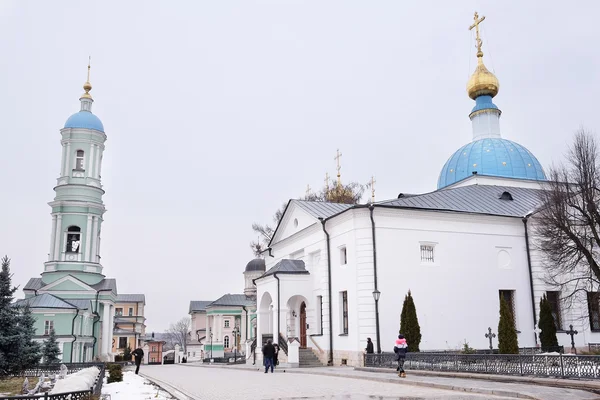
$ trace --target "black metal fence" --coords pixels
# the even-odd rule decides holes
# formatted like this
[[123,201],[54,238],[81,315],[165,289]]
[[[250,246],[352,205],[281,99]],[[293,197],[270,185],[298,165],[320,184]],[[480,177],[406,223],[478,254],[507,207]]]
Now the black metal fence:
[[[90,367],[97,367],[100,372],[93,387],[88,390],[74,392],[54,394],[42,393],[30,396],[0,397],[0,400],[17,399],[27,399],[72,400],[84,400],[91,399],[93,395],[100,396],[105,375],[105,363],[65,363],[68,370],[68,375]],[[61,364],[46,365],[42,364],[34,368],[27,369],[20,374],[13,376],[26,377],[38,377],[42,375],[48,376],[54,374],[58,374],[60,371]]]
[[[432,353],[408,353],[404,365],[404,369],[456,372],[484,373],[493,374],[569,378],[600,379],[600,356],[554,355],[542,355],[466,354]],[[365,354],[365,367],[396,368],[397,364],[395,353]]]
[[91,400],[94,394],[93,390],[88,390],[82,391],[56,394],[50,394],[46,393],[35,395],[31,395],[8,397],[0,397],[0,400],[35,400],[75,400]]

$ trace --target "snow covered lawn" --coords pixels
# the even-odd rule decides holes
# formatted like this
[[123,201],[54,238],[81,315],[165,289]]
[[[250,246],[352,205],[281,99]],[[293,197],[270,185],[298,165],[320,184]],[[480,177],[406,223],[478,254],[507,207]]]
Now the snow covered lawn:
[[102,390],[102,395],[110,395],[110,397],[106,396],[107,399],[114,400],[139,400],[154,399],[161,400],[174,399],[168,393],[154,385],[142,377],[136,374],[132,371],[125,371],[123,374],[123,381],[108,384],[104,383]]

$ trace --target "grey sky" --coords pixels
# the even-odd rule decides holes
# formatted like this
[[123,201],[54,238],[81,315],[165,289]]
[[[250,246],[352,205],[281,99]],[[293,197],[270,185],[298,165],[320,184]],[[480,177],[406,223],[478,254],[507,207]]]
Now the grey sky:
[[103,164],[106,212],[102,235],[102,260],[106,276],[117,278],[119,291],[146,293],[148,330],[162,330],[186,313],[189,300],[208,300],[243,290],[242,269],[252,257],[248,244],[254,237],[250,223],[270,221],[274,210],[286,200],[304,193],[307,184],[321,188],[325,172],[335,173],[333,157],[338,146],[342,152],[342,180],[366,182],[375,174],[378,199],[395,197],[399,192],[434,191],[443,162],[457,149],[472,139],[468,114],[474,103],[466,96],[465,83],[476,65],[474,43],[468,28],[476,9],[488,18],[482,25],[486,65],[498,75],[501,87],[495,102],[502,111],[502,137],[517,141],[531,150],[545,167],[561,158],[574,130],[582,125],[596,131],[600,126],[598,107],[600,56],[598,51],[600,3],[592,1],[564,2],[485,1],[437,2],[369,1],[107,1],[99,2],[1,1],[0,6],[0,74],[2,81],[0,92],[0,182],[0,253],[11,256],[15,283],[23,286],[30,277],[38,277],[48,253],[51,223],[49,206],[60,165],[60,129],[70,115],[78,110],[88,55],[92,55],[93,112],[102,119],[108,138]]

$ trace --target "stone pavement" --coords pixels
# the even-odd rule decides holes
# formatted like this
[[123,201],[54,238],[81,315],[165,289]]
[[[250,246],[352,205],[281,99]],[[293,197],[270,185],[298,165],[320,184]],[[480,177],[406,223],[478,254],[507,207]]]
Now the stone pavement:
[[294,373],[286,373],[266,374],[260,371],[236,367],[231,368],[211,366],[200,368],[194,368],[195,364],[143,366],[140,372],[145,378],[155,382],[180,400],[263,400],[282,399],[361,400],[375,399],[386,400],[422,400],[437,399],[460,400],[503,400],[514,399],[514,397],[495,396],[460,392],[423,386],[405,385],[377,380],[354,379],[350,377],[311,373],[306,374]]
[[[570,388],[545,386],[543,383],[573,384],[581,388],[600,389],[600,383],[593,381],[581,381],[520,377],[493,376],[489,375],[480,376],[472,380],[468,373],[463,377],[447,377],[433,375],[424,371],[408,371],[408,377],[404,379],[398,378],[393,370],[376,369],[377,372],[362,370],[358,371],[348,367],[333,367],[298,369],[285,369],[280,366],[277,372],[281,373],[285,370],[287,374],[299,374],[349,378],[404,386],[423,387],[489,395],[501,396],[511,398],[524,398],[544,400],[561,400],[565,399],[580,400],[600,400],[600,396],[588,391]],[[192,364],[185,364],[186,367],[199,367],[209,369],[249,370],[257,372],[261,370],[260,366],[244,365],[229,366],[209,365],[196,363]],[[511,381],[500,382],[488,380],[493,378],[497,378]]]

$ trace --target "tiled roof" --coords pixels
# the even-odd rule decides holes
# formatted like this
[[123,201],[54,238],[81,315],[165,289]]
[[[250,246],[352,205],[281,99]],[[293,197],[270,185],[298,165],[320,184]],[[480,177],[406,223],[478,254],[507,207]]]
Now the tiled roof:
[[[117,292],[116,280],[112,278],[107,278],[94,285],[88,285],[96,290],[108,291],[109,290],[116,294]],[[41,278],[31,278],[25,286],[23,290],[37,290],[41,289],[44,285]],[[73,277],[74,279],[78,278]]]
[[31,308],[43,308],[66,309],[71,309],[75,310],[77,308],[76,306],[50,294],[45,293],[25,299],[18,300],[12,305],[16,307],[23,307],[28,305]]
[[118,294],[117,297],[117,302],[125,303],[130,302],[136,302],[136,303],[140,302],[145,304],[145,295],[143,294]]
[[190,313],[194,311],[205,311],[206,307],[213,301],[190,301],[189,312]]
[[304,261],[300,260],[282,259],[276,264],[262,275],[258,279],[275,274],[275,273],[282,274],[309,274],[309,272],[305,269],[305,265]]
[[221,306],[252,306],[256,304],[256,300],[243,294],[226,294],[221,297],[215,301],[209,304],[208,307]]
[[[523,217],[538,207],[540,203],[539,198],[539,189],[485,185],[472,185],[435,191],[427,194],[417,195],[377,203],[382,206],[414,209],[461,212],[514,217]],[[505,191],[511,195],[512,200],[502,199],[500,198]]]
[[295,204],[307,212],[311,215],[316,218],[321,218],[325,219],[342,212],[348,209],[353,207],[353,204],[346,204],[326,202],[314,201],[295,200],[291,200],[291,203]]

